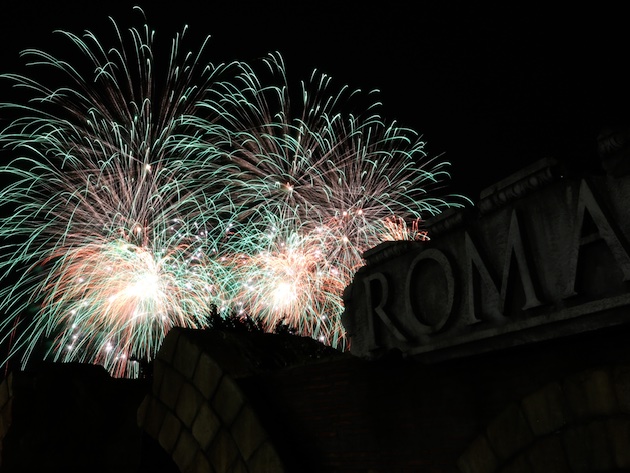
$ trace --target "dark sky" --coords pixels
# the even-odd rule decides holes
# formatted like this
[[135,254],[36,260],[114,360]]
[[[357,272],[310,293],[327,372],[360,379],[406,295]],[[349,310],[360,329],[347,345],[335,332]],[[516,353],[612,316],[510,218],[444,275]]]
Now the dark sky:
[[[159,37],[168,40],[186,24],[190,25],[189,48],[211,34],[210,50],[216,54],[217,62],[235,59],[252,60],[277,50],[284,56],[290,76],[304,78],[315,68],[331,75],[336,83],[354,88],[381,90],[382,115],[423,134],[428,152],[452,163],[452,192],[463,193],[476,200],[481,190],[536,159],[552,155],[560,159],[579,162],[593,157],[597,134],[605,126],[626,122],[630,108],[629,41],[624,11],[573,7],[560,10],[509,3],[509,8],[499,9],[472,7],[411,5],[428,3],[387,0],[368,7],[368,2],[348,1],[223,2],[179,0],[158,8],[157,2],[139,2]],[[139,16],[132,12],[133,3],[110,5],[105,2],[3,2],[0,18],[0,67],[4,73],[14,70],[19,50],[31,47],[49,50],[59,56],[64,55],[51,40],[53,29],[64,29],[79,33],[86,29],[95,31],[105,44],[111,31],[106,18],[111,15],[121,27],[139,25]]]

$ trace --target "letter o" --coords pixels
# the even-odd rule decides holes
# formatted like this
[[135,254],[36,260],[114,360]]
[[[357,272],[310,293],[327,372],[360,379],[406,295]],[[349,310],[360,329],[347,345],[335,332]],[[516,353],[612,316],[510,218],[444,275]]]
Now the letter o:
[[422,252],[412,261],[407,274],[405,289],[407,313],[420,325],[417,329],[423,334],[436,332],[442,329],[451,315],[454,303],[455,281],[451,264],[446,255],[438,249],[430,248]]

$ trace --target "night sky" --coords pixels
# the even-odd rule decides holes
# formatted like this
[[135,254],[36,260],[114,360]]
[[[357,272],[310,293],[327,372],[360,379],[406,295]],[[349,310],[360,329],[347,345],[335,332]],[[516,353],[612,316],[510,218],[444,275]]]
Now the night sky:
[[[290,76],[299,81],[316,68],[332,76],[336,84],[365,90],[380,89],[383,117],[420,132],[426,141],[429,154],[452,163],[450,191],[477,199],[481,190],[531,162],[548,155],[572,162],[588,161],[594,156],[597,133],[606,126],[624,124],[630,110],[629,38],[622,11],[571,7],[559,11],[511,4],[506,9],[409,6],[422,3],[390,0],[369,7],[367,2],[325,2],[289,1],[225,2],[177,0],[159,8],[155,2],[131,2],[124,6],[98,2],[3,2],[0,20],[0,69],[12,73],[18,66],[18,51],[30,47],[44,49],[64,58],[64,46],[51,31],[60,28],[79,33],[86,29],[94,31],[105,45],[113,39],[107,17],[112,16],[121,27],[141,25],[140,16],[132,11],[133,4],[141,5],[158,38],[167,42],[187,23],[190,28],[186,45],[193,50],[205,36],[211,35],[210,50],[215,62],[234,60],[252,61],[276,50],[284,56]],[[10,96],[3,82],[0,99]]]

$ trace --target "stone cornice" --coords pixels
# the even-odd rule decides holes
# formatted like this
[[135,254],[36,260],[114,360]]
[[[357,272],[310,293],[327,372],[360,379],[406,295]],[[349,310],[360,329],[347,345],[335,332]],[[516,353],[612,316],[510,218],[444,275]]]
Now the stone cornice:
[[405,253],[422,244],[422,242],[414,241],[385,241],[374,247],[369,249],[362,254],[367,266],[375,265]]
[[470,209],[457,209],[453,208],[445,211],[440,214],[430,218],[425,221],[425,227],[428,231],[429,239],[447,233],[464,225],[466,221],[466,216],[470,211]]
[[493,211],[502,207],[507,204],[562,178],[563,174],[561,166],[557,160],[553,158],[544,158],[524,168],[511,176],[483,190],[480,195],[480,199],[477,208],[482,215]]

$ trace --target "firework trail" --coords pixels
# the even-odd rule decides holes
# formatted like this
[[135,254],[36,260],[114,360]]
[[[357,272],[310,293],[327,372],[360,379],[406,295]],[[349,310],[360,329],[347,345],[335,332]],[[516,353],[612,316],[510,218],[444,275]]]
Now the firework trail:
[[[345,87],[334,93],[329,76],[314,72],[308,83],[303,83],[297,102],[292,97],[284,63],[280,55],[274,54],[264,60],[271,83],[260,81],[260,76],[246,64],[240,64],[241,73],[235,83],[223,83],[215,95],[201,104],[209,112],[189,118],[189,124],[198,130],[189,142],[189,148],[197,150],[199,160],[218,178],[237,211],[236,221],[244,230],[230,244],[246,245],[254,240],[249,248],[239,249],[245,270],[240,279],[250,297],[238,303],[270,329],[284,321],[297,328],[299,333],[317,337],[343,349],[346,343],[343,328],[338,322],[342,311],[342,292],[359,266],[363,265],[362,252],[383,241],[398,239],[423,239],[427,235],[417,226],[422,219],[440,213],[444,208],[465,203],[454,196],[434,196],[448,177],[446,163],[427,158],[424,143],[414,131],[384,121],[375,111],[378,104],[367,105],[364,116],[348,114],[347,109],[363,94]],[[285,294],[288,301],[285,305],[274,304],[279,294]],[[205,116],[222,118],[220,122],[206,120]]]
[[[335,92],[329,77],[315,71],[294,99],[281,55],[265,57],[261,74],[243,61],[215,66],[204,61],[205,42],[197,53],[182,53],[183,32],[174,38],[165,69],[154,59],[153,34],[147,26],[122,33],[112,20],[118,46],[106,49],[91,32],[81,37],[62,31],[89,64],[83,69],[36,49],[24,52],[31,65],[54,72],[63,86],[49,87],[23,75],[2,75],[31,96],[28,105],[1,104],[20,116],[0,133],[0,141],[15,158],[0,169],[8,184],[0,193],[4,216],[0,221],[0,237],[4,242],[0,273],[5,281],[15,281],[0,292],[0,308],[6,315],[0,326],[0,337],[12,343],[11,357],[20,356],[24,365],[34,355],[101,364],[116,376],[133,376],[132,359],[154,357],[166,332],[173,326],[207,328],[210,308],[218,308],[220,313],[252,316],[269,332],[284,324],[342,350],[348,345],[341,322],[343,291],[362,262],[362,252],[387,239],[423,239],[422,219],[466,202],[456,196],[434,197],[448,177],[447,164],[426,157],[422,139],[413,131],[385,121],[359,91],[343,87]],[[45,353],[39,354],[43,340],[53,340]],[[349,113],[355,106],[363,113]]]
[[[106,50],[91,32],[82,37],[62,32],[90,64],[83,73],[77,68],[40,50],[25,51],[30,65],[58,75],[63,85],[52,89],[25,76],[9,74],[2,76],[30,94],[30,105],[3,104],[22,115],[0,133],[3,144],[18,156],[0,169],[4,181],[10,182],[0,193],[4,217],[0,222],[0,236],[5,242],[1,264],[5,279],[17,281],[0,293],[2,309],[8,314],[2,325],[2,334],[12,338],[12,356],[22,350],[25,363],[43,337],[57,337],[52,350],[56,359],[103,363],[113,374],[124,375],[131,357],[152,358],[164,334],[174,325],[197,327],[205,325],[205,316],[217,287],[211,257],[218,252],[213,235],[223,234],[215,217],[229,211],[222,206],[219,190],[209,196],[207,182],[212,177],[177,146],[178,136],[184,133],[179,118],[193,112],[196,103],[230,67],[201,63],[200,54],[184,54],[179,48],[184,32],[174,38],[164,80],[159,80],[152,75],[159,68],[153,56],[153,34],[148,28],[128,30],[126,38],[113,21],[119,47]],[[40,306],[36,317],[24,317],[27,306]]]
[[230,286],[235,290],[231,297],[233,311],[238,315],[242,314],[252,316],[266,331],[273,331],[282,326],[288,326],[297,333],[310,336],[335,347],[343,347],[343,330],[339,316],[343,309],[340,296],[344,289],[345,281],[335,263],[326,259],[325,248],[327,241],[326,228],[313,231],[310,227],[312,222],[303,223],[295,213],[290,219],[286,214],[281,217],[272,213],[264,213],[256,223],[266,222],[264,231],[259,227],[229,242],[235,256],[230,267],[234,280]]

